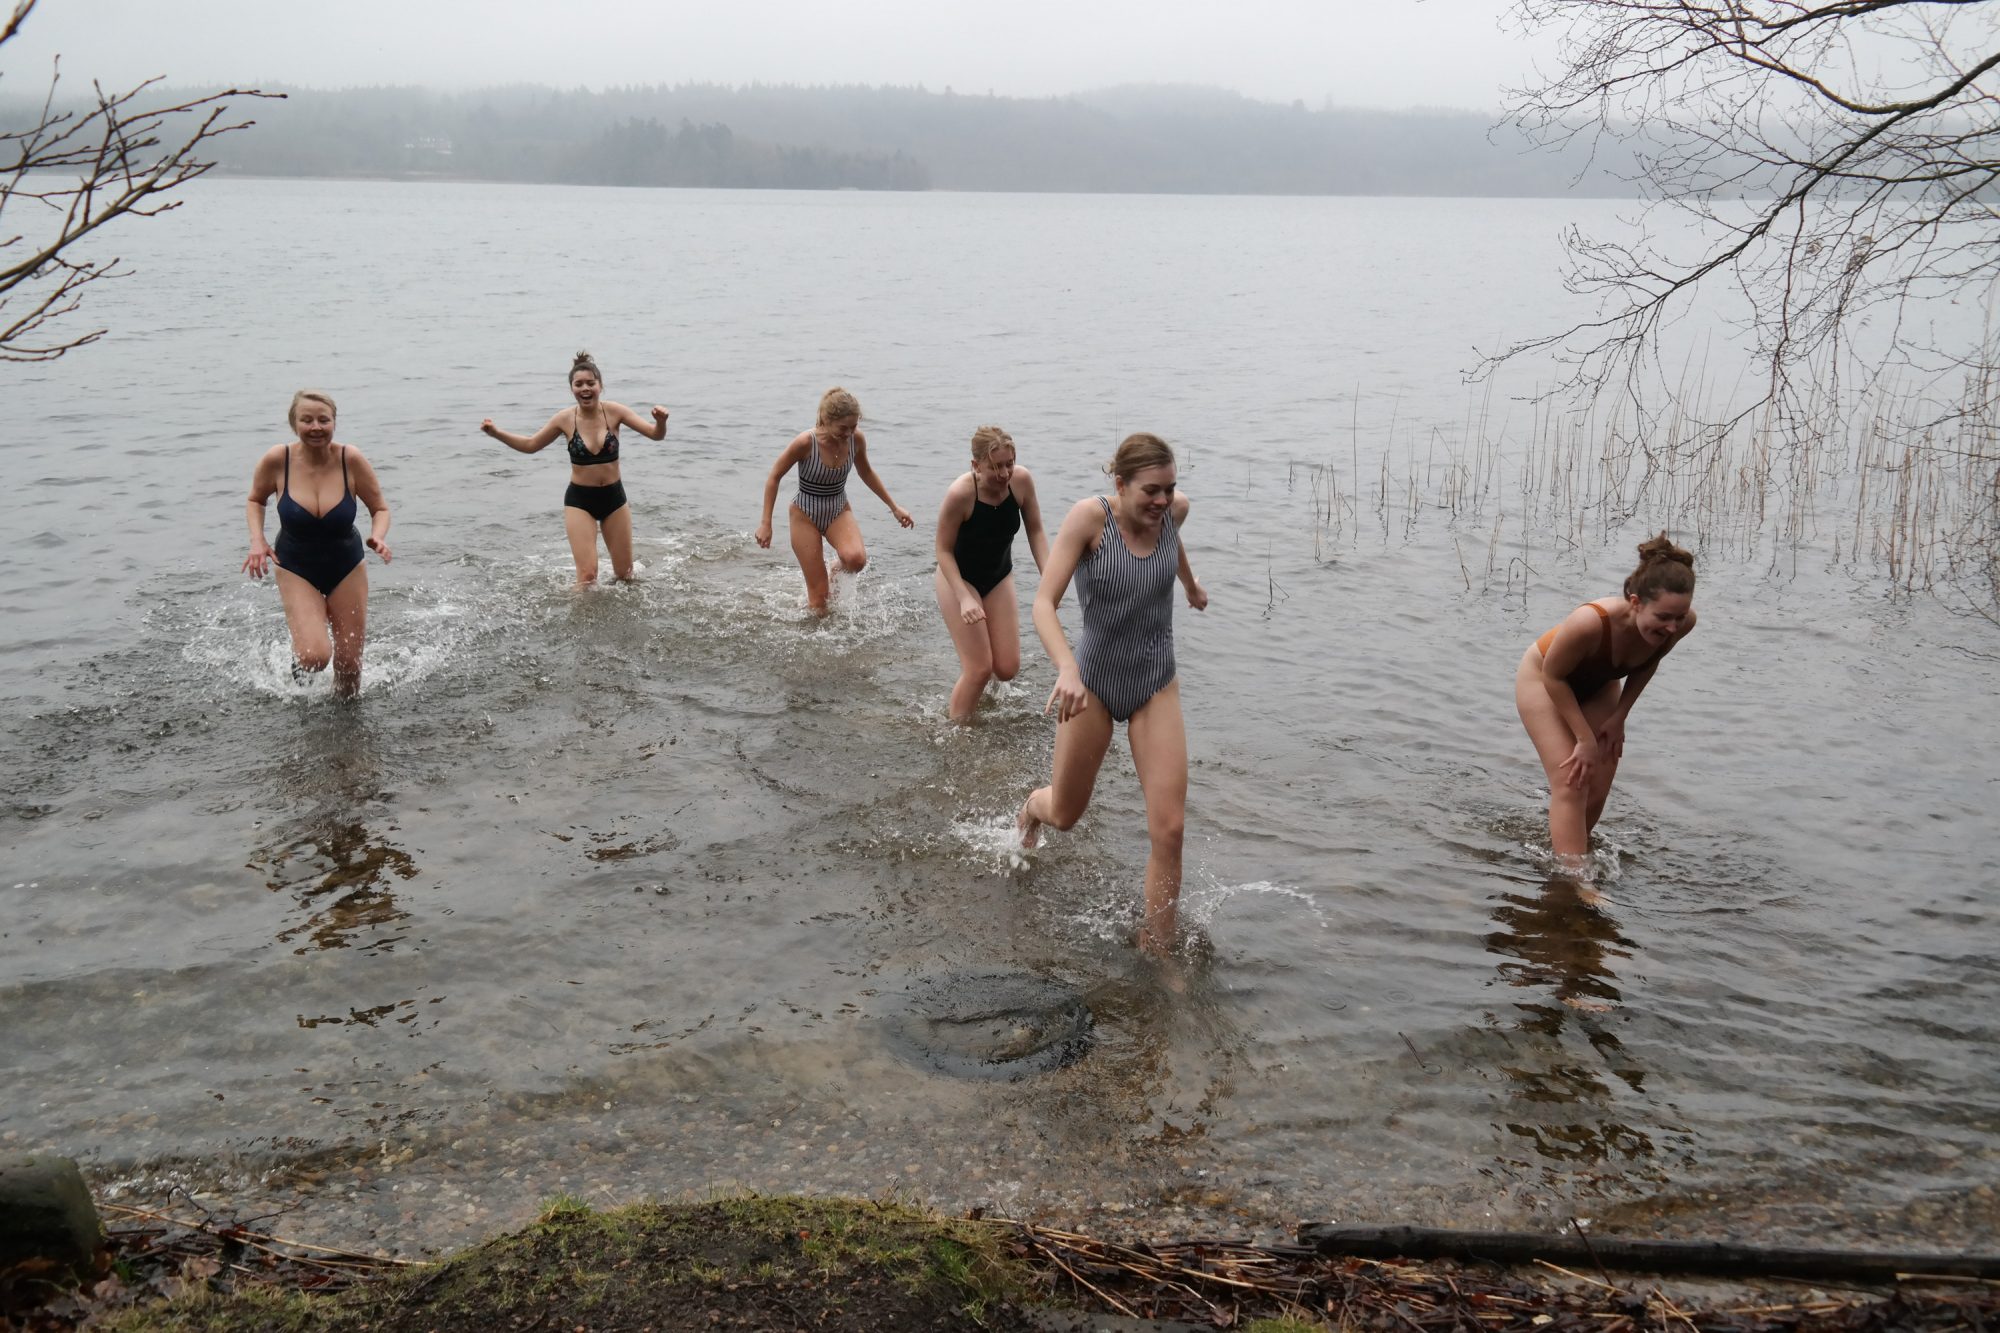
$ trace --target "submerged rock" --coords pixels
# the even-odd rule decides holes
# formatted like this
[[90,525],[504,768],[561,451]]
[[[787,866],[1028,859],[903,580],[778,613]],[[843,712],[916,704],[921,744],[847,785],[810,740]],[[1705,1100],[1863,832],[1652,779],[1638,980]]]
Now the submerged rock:
[[1093,1019],[1086,1001],[1072,988],[1050,978],[1027,972],[963,971],[918,977],[906,991],[902,1008],[888,1020],[891,1044],[905,1058],[945,1074],[962,1078],[1012,1080],[1054,1070],[1078,1060],[1090,1048]]

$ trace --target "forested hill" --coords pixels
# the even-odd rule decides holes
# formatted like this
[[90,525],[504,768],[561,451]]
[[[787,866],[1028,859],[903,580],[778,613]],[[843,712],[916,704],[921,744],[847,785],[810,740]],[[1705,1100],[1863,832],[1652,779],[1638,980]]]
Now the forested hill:
[[587,92],[520,86],[451,94],[404,87],[291,92],[287,101],[252,107],[258,126],[220,141],[215,154],[225,171],[271,175],[423,176],[603,184],[749,187],[1391,195],[1629,194],[1611,163],[1534,150],[1511,131],[1493,129],[1492,117],[1461,111],[1378,111],[1268,104],[1214,89],[1182,87],[1126,88],[1059,98],[1027,99],[898,88],[685,85]]

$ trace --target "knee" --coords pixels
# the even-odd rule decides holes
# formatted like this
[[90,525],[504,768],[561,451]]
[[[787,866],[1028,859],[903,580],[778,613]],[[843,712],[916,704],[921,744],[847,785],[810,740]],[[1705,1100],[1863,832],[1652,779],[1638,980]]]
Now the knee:
[[1010,681],[1016,677],[1020,668],[1020,659],[1017,655],[1012,657],[996,657],[992,664],[991,675],[1001,681]]
[[332,651],[329,646],[316,645],[304,648],[295,648],[294,653],[295,662],[300,669],[307,672],[317,672],[324,671],[332,661]]
[[1180,808],[1169,811],[1148,812],[1148,829],[1150,841],[1157,848],[1178,852],[1182,845],[1184,837],[1185,813]]
[[858,573],[865,569],[868,559],[864,548],[856,548],[850,551],[839,551],[839,559],[842,567],[850,573]]

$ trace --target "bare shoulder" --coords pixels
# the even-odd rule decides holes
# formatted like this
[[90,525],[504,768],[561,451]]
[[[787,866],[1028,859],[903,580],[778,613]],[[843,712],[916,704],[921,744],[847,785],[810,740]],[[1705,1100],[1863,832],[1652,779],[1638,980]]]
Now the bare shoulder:
[[1035,496],[1035,483],[1032,473],[1024,466],[1016,465],[1010,481],[1010,489],[1018,501],[1024,501]]
[[1177,490],[1170,506],[1171,512],[1176,525],[1184,524],[1191,507],[1191,500],[1187,493]]

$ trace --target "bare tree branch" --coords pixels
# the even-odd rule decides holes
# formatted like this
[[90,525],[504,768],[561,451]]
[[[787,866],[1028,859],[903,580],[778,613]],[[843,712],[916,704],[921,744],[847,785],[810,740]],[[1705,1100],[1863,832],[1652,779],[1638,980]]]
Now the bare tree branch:
[[[1511,93],[1507,119],[1547,145],[1589,140],[1606,159],[1637,162],[1631,181],[1646,204],[1637,238],[1619,243],[1572,230],[1565,238],[1567,287],[1596,299],[1597,313],[1560,332],[1530,338],[1485,358],[1482,369],[1530,351],[1555,355],[1569,368],[1568,387],[1640,398],[1639,385],[1658,369],[1664,332],[1707,287],[1732,289],[1744,305],[1743,328],[1761,369],[1762,394],[1731,406],[1730,421],[1770,410],[1804,428],[1830,401],[1826,386],[1842,374],[1868,376],[1889,365],[1962,370],[1980,366],[1983,346],[1936,345],[1904,317],[1923,299],[1994,287],[2000,270],[2000,2],[1986,0],[1515,0],[1517,23],[1557,34],[1559,67],[1538,85]],[[1867,355],[1857,362],[1861,324],[1877,311]]]
[[[57,101],[61,75],[58,59],[39,109],[23,127],[0,131],[0,360],[47,361],[101,338],[105,329],[76,333],[53,326],[78,310],[89,283],[126,275],[117,257],[82,256],[83,242],[122,217],[153,217],[179,206],[173,192],[213,168],[204,153],[210,141],[255,123],[234,117],[231,99],[283,97],[253,89],[232,89],[160,105],[147,103],[161,80],[149,80],[126,92],[109,92],[93,82],[91,105],[67,110]],[[35,8],[37,0],[19,0],[0,32],[0,54]]]

